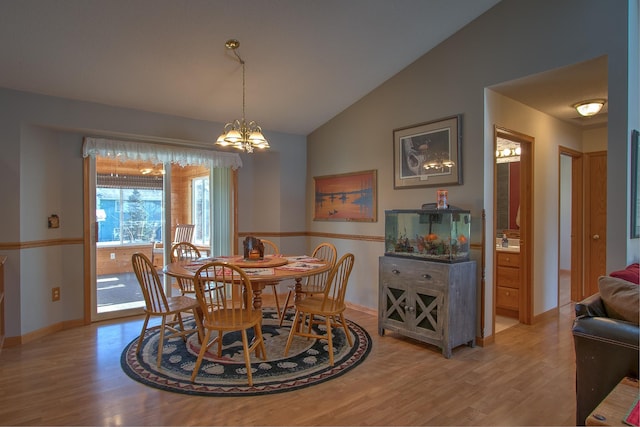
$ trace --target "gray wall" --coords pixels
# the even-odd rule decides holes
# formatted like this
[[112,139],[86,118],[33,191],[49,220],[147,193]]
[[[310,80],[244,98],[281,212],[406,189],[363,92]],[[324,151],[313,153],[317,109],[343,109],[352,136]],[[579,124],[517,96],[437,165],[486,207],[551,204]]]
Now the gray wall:
[[[87,136],[106,135],[118,138],[139,137],[210,145],[222,130],[222,124],[199,121],[15,91],[0,88],[0,144],[2,151],[0,158],[0,245],[10,249],[0,250],[0,254],[9,256],[5,267],[6,283],[6,332],[8,337],[21,336],[82,319],[84,298],[83,267],[83,227],[83,160],[81,156],[82,137]],[[304,176],[306,150],[305,137],[265,131],[273,149],[265,156],[258,154],[250,158],[242,153],[245,166],[239,176],[239,230],[280,230],[303,231],[305,213],[295,209],[281,209],[281,206],[304,206],[305,181],[296,177]],[[61,226],[57,229],[47,229],[47,217],[54,213],[60,216]],[[51,289],[55,286],[61,286],[61,302],[51,302]],[[62,244],[50,245],[49,241],[62,241]]]
[[[307,218],[309,231],[382,236],[384,232],[384,210],[394,208],[418,208],[422,203],[435,201],[435,188],[393,190],[392,129],[463,113],[463,185],[447,187],[450,204],[472,210],[472,243],[479,244],[482,236],[481,211],[486,210],[488,228],[493,222],[493,126],[497,125],[523,132],[536,138],[534,157],[535,193],[534,227],[536,234],[534,253],[534,317],[557,306],[557,219],[558,181],[557,148],[559,144],[578,149],[582,147],[582,131],[494,93],[489,89],[494,85],[545,71],[607,55],[609,68],[609,126],[607,131],[609,156],[608,206],[627,206],[628,190],[626,168],[629,128],[639,120],[628,117],[637,111],[637,97],[628,98],[627,40],[627,1],[567,0],[514,1],[504,0],[493,8],[308,136]],[[313,203],[313,176],[350,172],[369,169],[378,169],[378,223],[325,223],[312,221]],[[352,245],[357,256],[353,274],[359,279],[349,283],[348,300],[369,307],[377,307],[377,257],[384,252],[383,243],[358,242]],[[608,270],[617,268],[638,257],[638,252],[628,251],[627,216],[626,210],[612,210],[608,220]],[[488,239],[487,254],[484,337],[491,334],[493,266],[492,239]]]

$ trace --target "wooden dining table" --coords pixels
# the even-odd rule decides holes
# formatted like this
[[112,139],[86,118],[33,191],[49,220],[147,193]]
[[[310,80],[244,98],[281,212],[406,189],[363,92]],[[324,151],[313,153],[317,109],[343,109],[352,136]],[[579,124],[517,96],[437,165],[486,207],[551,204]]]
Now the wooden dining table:
[[262,306],[262,299],[261,294],[267,283],[279,282],[288,279],[295,279],[295,297],[298,301],[300,297],[303,278],[323,273],[331,269],[330,263],[305,255],[292,256],[282,255],[267,255],[262,259],[245,259],[243,256],[223,256],[193,260],[173,262],[164,266],[163,273],[172,277],[193,280],[198,269],[207,263],[215,261],[228,263],[239,267],[245,272],[251,281],[253,296],[253,307],[260,310]]

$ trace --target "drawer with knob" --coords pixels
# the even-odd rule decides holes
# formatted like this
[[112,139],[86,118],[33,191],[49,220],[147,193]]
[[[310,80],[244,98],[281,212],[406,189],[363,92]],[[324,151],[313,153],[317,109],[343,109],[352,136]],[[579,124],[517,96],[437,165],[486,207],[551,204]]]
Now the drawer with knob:
[[505,252],[501,252],[497,251],[497,260],[496,264],[499,266],[509,267],[513,267],[520,268],[520,253]]
[[496,303],[497,313],[505,314],[508,313],[512,316],[517,316],[519,311],[519,291],[521,279],[520,278],[520,254],[511,252],[502,252],[498,251],[496,254],[496,276],[495,280],[496,288]]
[[387,257],[382,260],[380,264],[380,279],[388,284],[397,285],[408,282],[425,285],[437,288],[444,288],[448,281],[449,270],[445,264],[417,262],[410,260],[391,257]]
[[502,308],[514,310],[518,310],[519,304],[519,290],[513,288],[498,286],[497,289],[496,302],[497,306]]
[[496,282],[498,286],[502,286],[507,287],[518,289],[520,286],[520,270],[516,268],[500,267],[499,265],[497,268],[497,273]]

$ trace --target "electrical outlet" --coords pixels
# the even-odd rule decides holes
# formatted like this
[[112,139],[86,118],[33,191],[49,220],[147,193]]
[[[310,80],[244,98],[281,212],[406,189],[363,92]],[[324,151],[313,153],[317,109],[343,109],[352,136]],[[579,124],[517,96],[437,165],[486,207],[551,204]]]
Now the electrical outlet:
[[110,259],[113,260],[117,259],[116,258],[116,254],[115,253],[111,253],[110,255]]
[[59,301],[60,299],[60,287],[56,287],[52,288],[52,301]]

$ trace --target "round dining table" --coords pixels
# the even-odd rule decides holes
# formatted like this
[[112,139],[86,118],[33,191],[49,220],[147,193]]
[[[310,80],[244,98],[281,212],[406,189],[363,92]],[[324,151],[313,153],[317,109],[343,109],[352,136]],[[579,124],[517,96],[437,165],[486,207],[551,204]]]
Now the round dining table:
[[196,260],[178,261],[168,264],[163,269],[163,273],[172,277],[193,280],[198,269],[204,265],[212,261],[227,263],[240,267],[247,275],[251,281],[253,296],[253,307],[259,310],[262,306],[262,291],[268,283],[278,282],[288,279],[295,279],[295,301],[300,299],[302,283],[302,278],[324,273],[332,268],[329,262],[304,255],[297,256],[275,255],[265,255],[263,259],[245,259],[242,255],[236,256],[222,256],[210,258],[201,258]]

